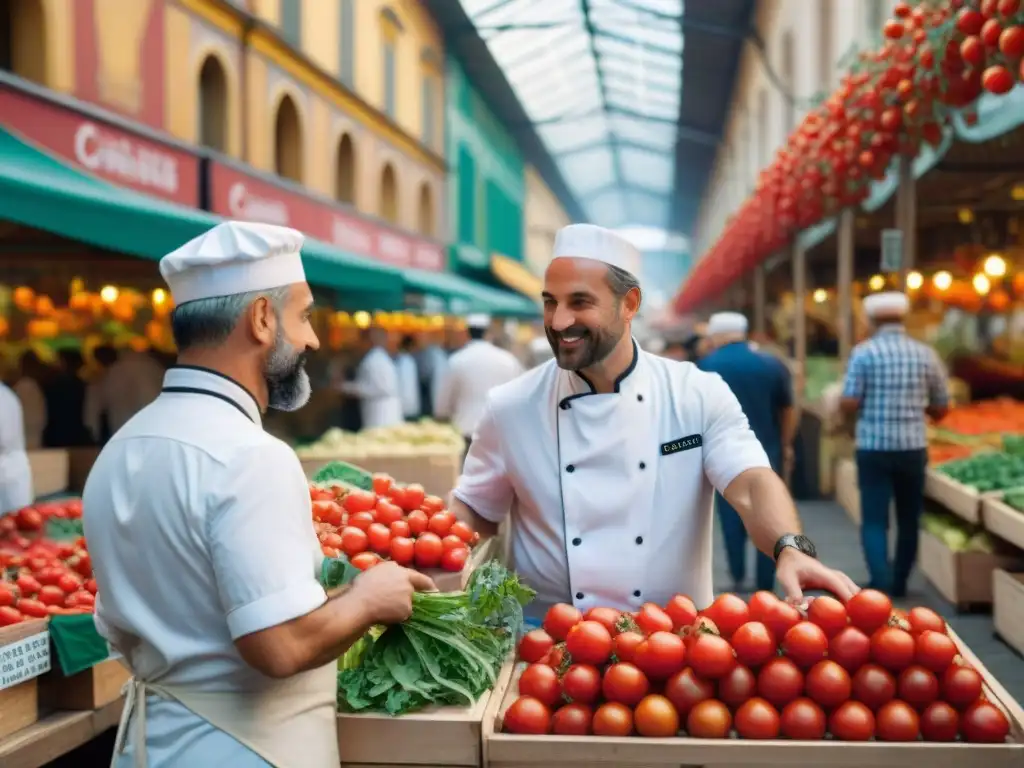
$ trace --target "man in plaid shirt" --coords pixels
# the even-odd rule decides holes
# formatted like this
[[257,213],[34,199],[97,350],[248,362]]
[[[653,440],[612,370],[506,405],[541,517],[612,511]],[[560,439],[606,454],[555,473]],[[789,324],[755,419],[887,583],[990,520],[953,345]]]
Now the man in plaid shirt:
[[[922,511],[927,449],[925,414],[939,420],[948,410],[948,387],[945,371],[934,349],[909,337],[902,324],[910,305],[904,293],[890,292],[871,295],[864,300],[864,310],[874,329],[873,336],[855,347],[848,362],[841,407],[845,413],[857,415],[856,435],[857,463],[862,512],[861,539],[873,587],[899,597],[906,594],[907,582],[916,559],[920,515]],[[897,536],[894,561],[890,564],[888,553],[889,508],[894,499],[896,510]]]

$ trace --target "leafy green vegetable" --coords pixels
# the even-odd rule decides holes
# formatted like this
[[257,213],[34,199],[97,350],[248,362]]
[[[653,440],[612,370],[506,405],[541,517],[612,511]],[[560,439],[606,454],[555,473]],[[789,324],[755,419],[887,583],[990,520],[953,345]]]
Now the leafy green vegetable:
[[83,524],[81,519],[69,519],[52,517],[46,521],[45,530],[45,537],[54,541],[67,541],[76,539],[84,535],[84,531]]
[[980,492],[987,492],[1024,486],[1024,454],[1010,454],[1003,452],[983,452],[967,458],[944,463],[938,467],[939,471],[951,478]]
[[1024,436],[1020,435],[1007,434],[1002,436],[1003,451],[1008,454],[1013,455],[1024,455]]
[[[338,676],[338,702],[340,707],[356,712],[375,711],[399,715],[430,705],[470,705],[494,684],[498,671],[514,644],[523,623],[523,607],[534,597],[534,592],[497,561],[488,561],[474,571],[465,592],[447,593],[418,593],[414,595],[412,616],[405,622],[387,628],[368,646],[347,653]],[[350,654],[359,659],[353,664]]]
[[321,564],[320,584],[328,591],[350,583],[359,575],[360,571],[351,564],[346,556],[342,554],[334,558],[325,558]]
[[322,484],[339,483],[364,490],[373,490],[372,474],[356,466],[340,461],[332,461],[320,469],[311,480],[315,484]]

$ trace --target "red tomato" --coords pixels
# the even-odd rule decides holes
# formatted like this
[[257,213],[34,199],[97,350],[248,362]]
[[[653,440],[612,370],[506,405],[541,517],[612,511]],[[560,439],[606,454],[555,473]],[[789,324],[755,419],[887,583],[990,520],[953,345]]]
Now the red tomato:
[[85,585],[86,590],[90,592],[91,594],[96,595],[98,588],[95,579],[90,578],[86,580]]
[[91,557],[85,550],[76,552],[75,556],[67,562],[77,573],[86,578],[92,577]]
[[365,551],[369,545],[369,541],[366,531],[354,526],[347,526],[341,531],[342,542],[341,549],[347,556],[351,557]]
[[772,592],[762,590],[755,593],[749,600],[749,609],[751,620],[764,623],[771,608],[781,600]]
[[17,599],[17,594],[15,585],[4,581],[0,581],[0,607],[14,605]]
[[598,665],[604,664],[610,656],[612,651],[612,639],[611,635],[605,626],[599,622],[584,620],[572,627],[567,634],[565,639],[567,651],[574,662]]
[[389,548],[390,558],[399,565],[408,566],[414,562],[415,552],[415,545],[413,539],[402,536],[395,536],[391,538]]
[[16,513],[15,517],[18,529],[24,531],[36,531],[41,529],[45,521],[43,516],[36,508],[28,507],[20,510]]
[[731,643],[735,651],[738,661],[742,664],[756,668],[775,656],[776,646],[775,640],[770,631],[761,621],[750,621],[743,625],[732,634]]
[[892,613],[892,604],[890,598],[879,591],[871,589],[865,589],[854,595],[848,602],[846,608],[851,623],[869,635],[887,623]]
[[364,571],[369,569],[381,562],[380,557],[374,553],[370,552],[362,552],[350,558],[351,565],[359,570]]
[[826,709],[830,709],[849,699],[852,691],[852,682],[849,673],[839,664],[831,660],[823,660],[814,665],[808,673],[806,679],[806,690],[807,696]]
[[618,661],[627,662],[633,662],[639,645],[645,641],[644,636],[638,632],[627,631],[618,634],[614,637],[613,644],[613,653]]
[[938,613],[926,607],[914,607],[907,613],[907,620],[910,626],[910,630],[913,634],[917,635],[929,630],[941,633],[946,635],[946,623]]
[[582,616],[586,620],[596,621],[606,627],[610,634],[615,635],[618,633],[618,623],[622,614],[618,611],[609,607],[604,607],[598,606],[590,609]]
[[899,672],[913,663],[916,651],[914,638],[910,633],[896,627],[883,627],[875,632],[871,638],[871,654],[873,661],[894,672]]
[[967,743],[1003,743],[1009,734],[1010,727],[1008,719],[1000,709],[988,701],[980,701],[971,705],[963,712],[960,722],[961,733]]
[[397,520],[390,524],[389,529],[392,537],[398,537],[411,538],[412,534],[411,529],[407,521],[403,519],[404,520]]
[[23,574],[17,577],[16,582],[19,592],[23,596],[28,596],[37,594],[42,586],[36,578],[27,574]]
[[38,600],[25,598],[20,600],[17,605],[17,609],[26,616],[34,618],[45,618],[48,614],[46,605]]
[[345,495],[341,502],[345,510],[351,515],[362,512],[369,512],[375,509],[377,498],[375,493],[357,489],[351,491]]
[[81,590],[70,594],[66,597],[65,605],[70,608],[80,608],[93,609],[95,605],[95,596],[91,593],[85,590]]
[[407,512],[411,512],[422,507],[425,498],[425,492],[421,484],[411,484],[406,486],[403,490],[400,506]]
[[572,605],[560,603],[551,606],[548,610],[543,621],[543,628],[557,641],[565,640],[571,628],[583,620],[582,613]]
[[469,550],[464,544],[457,548],[445,549],[442,553],[440,564],[442,569],[446,571],[455,573],[460,572],[464,569],[469,558]]
[[955,708],[943,701],[936,701],[925,708],[920,717],[920,729],[922,737],[925,741],[938,742],[950,742],[955,741],[959,732],[959,714]]
[[570,703],[556,710],[552,716],[552,732],[557,735],[564,735],[581,736],[590,735],[593,716],[592,708],[587,705],[580,703]]
[[673,623],[668,614],[657,605],[649,602],[644,604],[634,618],[637,625],[646,636],[658,631],[662,631],[671,632],[673,628]]
[[567,652],[566,654],[564,643],[559,643],[554,646],[548,654],[543,657],[542,661],[550,666],[557,671],[562,671],[568,666],[569,660]]
[[876,710],[896,696],[896,681],[890,672],[878,665],[869,663],[863,666],[852,676],[852,694],[853,698],[863,703],[872,710]]
[[539,662],[550,652],[554,645],[554,641],[544,629],[537,628],[527,632],[519,642],[518,651],[519,658],[530,663]]
[[633,714],[630,708],[618,702],[610,701],[603,704],[595,711],[592,722],[592,729],[595,736],[622,737],[629,736],[633,731]]
[[672,629],[677,632],[684,627],[689,626],[697,619],[698,612],[692,600],[685,595],[677,594],[670,599],[665,608],[665,612],[670,618],[672,622]]
[[65,592],[58,587],[53,585],[46,585],[41,588],[38,594],[38,600],[45,605],[52,605],[63,606],[65,601]]
[[535,735],[542,735],[551,732],[551,713],[547,706],[537,699],[526,696],[520,696],[505,712],[503,722],[505,730],[511,733]]
[[376,521],[388,527],[395,522],[403,519],[404,515],[402,509],[397,505],[385,498],[379,498],[376,505],[375,517]]
[[320,535],[321,542],[324,549],[331,549],[336,552],[341,550],[343,542],[343,540],[340,534],[333,532],[327,532]]
[[900,742],[917,741],[920,730],[919,715],[909,704],[899,700],[893,700],[882,706],[876,713],[876,723],[875,736],[880,741]]
[[828,647],[828,638],[820,626],[808,621],[802,621],[789,629],[783,637],[780,646],[784,654],[802,668],[806,670],[825,657]]
[[844,741],[867,741],[875,734],[875,718],[871,710],[861,702],[855,701],[847,701],[840,705],[830,716],[828,722],[828,729],[836,739]]
[[427,526],[429,521],[427,514],[420,510],[414,510],[408,514],[406,520],[409,526],[411,533],[416,536],[423,534],[427,530]]
[[723,703],[714,699],[708,699],[697,704],[692,708],[687,716],[686,725],[687,734],[692,738],[723,739],[728,737],[732,724],[732,716],[727,706]]
[[794,740],[818,740],[824,738],[826,730],[826,716],[821,707],[806,697],[802,697],[792,701],[783,708],[781,715],[781,732],[784,737]]
[[590,704],[596,701],[601,692],[601,674],[596,667],[586,664],[572,664],[562,677],[561,683],[564,696],[573,702],[578,702]]
[[798,610],[788,603],[778,600],[767,608],[766,616],[762,620],[772,633],[775,638],[783,638],[788,630],[799,623],[802,619]]
[[623,662],[619,662],[611,665],[605,672],[602,682],[602,693],[607,700],[630,706],[637,704],[649,691],[649,681],[635,665]]
[[313,502],[313,515],[314,519],[335,526],[340,526],[344,520],[345,512],[342,506],[332,499],[328,501],[319,501]]
[[52,566],[48,566],[39,570],[35,575],[40,584],[44,586],[57,584],[62,576],[66,575],[66,571],[62,568]]
[[419,536],[415,541],[414,549],[415,551],[415,561],[418,568],[437,568],[440,564],[443,550],[441,539],[430,531]]
[[915,638],[915,661],[922,666],[938,674],[945,672],[951,665],[958,652],[956,645],[946,634],[931,630],[924,630]]
[[785,657],[776,657],[765,664],[761,669],[757,677],[759,695],[777,707],[782,707],[799,697],[803,694],[805,682],[804,675],[797,665],[791,660]]
[[454,514],[448,511],[443,511],[433,514],[429,519],[427,529],[441,537],[446,536],[456,521]]
[[979,673],[972,668],[964,666],[955,666],[949,668],[942,677],[941,684],[943,698],[950,704],[962,711],[982,697],[983,681]]
[[8,626],[22,622],[26,618],[15,608],[9,605],[0,606],[0,626]]
[[922,666],[912,665],[904,670],[897,679],[897,697],[919,710],[923,709],[935,701],[939,694],[939,682],[935,674]]
[[740,738],[748,739],[767,740],[778,738],[781,728],[781,720],[778,712],[769,702],[759,697],[754,697],[744,702],[735,713],[735,727]]
[[679,730],[679,716],[673,705],[666,697],[656,694],[650,694],[642,699],[637,705],[634,711],[634,726],[637,733],[641,736],[655,738],[666,738],[676,736]]
[[685,717],[693,707],[699,702],[714,698],[716,691],[714,683],[708,680],[698,677],[691,668],[687,667],[669,679],[664,686],[664,694],[673,704],[679,712],[681,716]]
[[728,639],[741,626],[750,620],[750,613],[746,602],[734,594],[724,593],[717,598],[703,613],[714,621],[722,636]]
[[451,527],[449,533],[452,535],[456,536],[464,542],[470,544],[473,542],[474,532],[469,525],[462,521],[456,520]]
[[444,509],[445,505],[444,500],[440,497],[432,495],[426,495],[419,507],[430,516]]
[[737,663],[727,674],[718,680],[718,694],[717,698],[732,708],[736,708],[749,699],[756,696],[757,690],[757,678],[749,668]]
[[856,671],[870,659],[870,637],[856,627],[848,626],[832,637],[829,643],[829,658],[837,662],[851,673]]
[[450,549],[461,548],[468,548],[463,540],[456,536],[450,534],[442,537],[442,543],[443,551],[446,551]]
[[735,664],[735,654],[729,642],[723,638],[713,634],[700,634],[694,641],[688,652],[689,663],[696,673],[703,677],[714,679],[724,676]]
[[561,702],[562,692],[557,673],[551,667],[536,662],[527,667],[523,672],[518,683],[518,691],[520,695],[535,698],[551,708]]
[[366,532],[370,549],[381,555],[387,555],[390,549],[390,539],[391,535],[388,527],[378,522],[374,522],[368,528]]
[[375,521],[372,513],[367,511],[363,511],[349,515],[348,526],[357,528],[366,532]]
[[847,608],[838,600],[829,596],[821,596],[811,600],[808,609],[808,619],[822,629],[827,637],[831,638],[848,625]]
[[377,473],[372,476],[373,491],[378,495],[385,496],[390,492],[393,484],[393,479],[388,475],[381,473]]
[[686,655],[686,648],[683,640],[677,635],[670,632],[659,631],[653,633],[639,644],[635,650],[633,661],[650,680],[664,680],[682,670]]

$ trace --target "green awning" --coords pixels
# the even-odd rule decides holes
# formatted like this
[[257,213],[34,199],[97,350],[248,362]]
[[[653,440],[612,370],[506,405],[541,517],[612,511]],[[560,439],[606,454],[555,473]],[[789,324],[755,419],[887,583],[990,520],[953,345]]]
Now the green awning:
[[459,314],[482,312],[505,317],[529,318],[536,317],[540,314],[538,305],[524,296],[488,287],[471,280],[446,272],[433,272],[407,268],[403,273],[407,291],[438,297],[446,301],[450,311]]
[[[166,202],[114,186],[78,171],[0,128],[0,218],[129,255],[156,260],[221,221],[220,216]],[[304,264],[309,283],[351,294],[367,294],[367,307],[392,308],[401,305],[403,286],[401,272],[392,267],[337,250],[323,243],[307,239],[303,250]]]

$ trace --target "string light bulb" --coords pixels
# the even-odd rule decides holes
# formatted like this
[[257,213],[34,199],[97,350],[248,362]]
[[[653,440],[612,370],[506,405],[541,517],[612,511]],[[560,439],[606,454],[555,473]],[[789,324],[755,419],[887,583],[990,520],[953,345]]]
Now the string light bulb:
[[974,275],[972,282],[973,287],[978,294],[982,296],[987,295],[991,289],[991,282],[987,276],[983,273],[979,273]]
[[1000,278],[1006,275],[1007,269],[1007,264],[1004,258],[998,254],[991,254],[983,261],[983,271],[986,276],[993,278]]
[[103,302],[109,304],[114,303],[118,298],[120,293],[118,287],[111,285],[106,285],[100,289],[100,297]]
[[940,291],[946,291],[951,287],[953,280],[951,273],[944,270],[936,273],[932,279],[932,283],[935,288]]
[[921,288],[924,280],[922,274],[916,271],[912,271],[907,274],[906,279],[906,285],[909,290],[917,290]]

